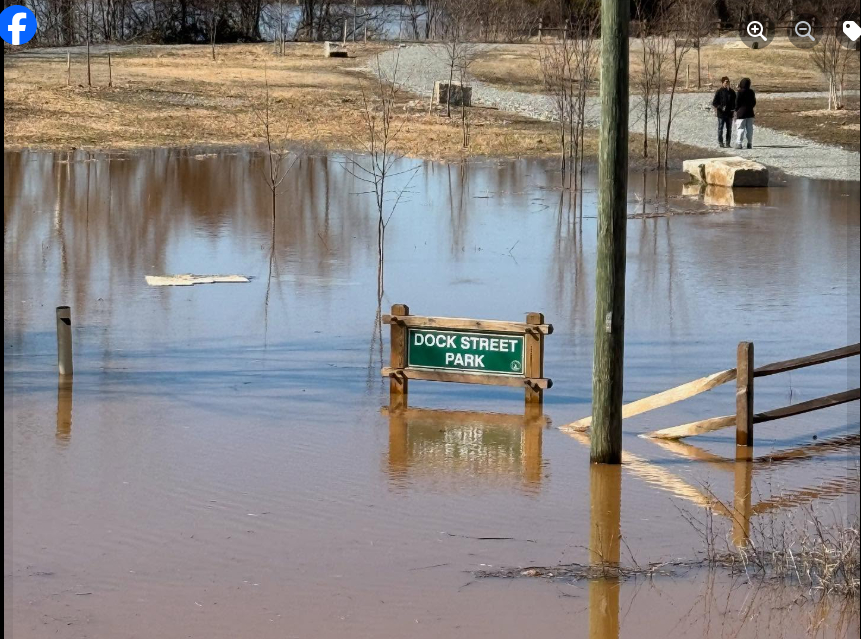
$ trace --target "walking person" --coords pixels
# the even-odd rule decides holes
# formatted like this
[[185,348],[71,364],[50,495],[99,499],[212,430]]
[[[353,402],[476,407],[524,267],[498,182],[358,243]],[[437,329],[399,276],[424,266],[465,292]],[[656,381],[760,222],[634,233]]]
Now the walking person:
[[714,96],[712,105],[715,109],[716,115],[718,119],[717,128],[718,145],[722,148],[731,148],[732,128],[732,124],[736,107],[736,93],[731,87],[729,78],[725,76],[721,78],[721,87],[716,92]]
[[752,144],[756,99],[755,91],[751,87],[751,80],[748,78],[743,78],[739,84],[736,100],[736,132],[737,130],[736,149],[743,149],[743,138],[746,138],[746,145],[747,149],[752,149]]

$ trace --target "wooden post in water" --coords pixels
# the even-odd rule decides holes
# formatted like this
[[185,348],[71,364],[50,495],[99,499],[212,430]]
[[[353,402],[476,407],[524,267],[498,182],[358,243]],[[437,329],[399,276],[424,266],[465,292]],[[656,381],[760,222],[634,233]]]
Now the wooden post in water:
[[[543,368],[544,360],[544,335],[536,329],[531,332],[528,329],[525,336],[524,365],[525,378],[544,378]],[[527,385],[525,392],[525,402],[527,406],[543,406],[543,389]],[[526,324],[531,325],[544,325],[544,314],[536,312],[527,313]]]
[[57,343],[58,355],[58,371],[61,376],[71,376],[73,373],[72,350],[71,315],[69,306],[58,306],[56,310]]
[[736,445],[741,446],[753,446],[754,377],[754,345],[750,342],[740,342],[737,349],[736,408]]
[[625,290],[628,154],[629,84],[629,0],[602,0],[601,32],[601,130],[599,146],[599,175],[595,337],[593,369],[593,419],[590,456],[592,463],[621,463]]
[[[404,304],[394,304],[391,308],[392,320],[390,330],[391,358],[391,368],[396,371],[405,368],[407,364],[407,327],[401,322],[393,321],[397,318],[409,315],[409,307]],[[408,386],[408,379],[403,375],[394,374],[390,376],[390,409],[405,408],[407,404]]]

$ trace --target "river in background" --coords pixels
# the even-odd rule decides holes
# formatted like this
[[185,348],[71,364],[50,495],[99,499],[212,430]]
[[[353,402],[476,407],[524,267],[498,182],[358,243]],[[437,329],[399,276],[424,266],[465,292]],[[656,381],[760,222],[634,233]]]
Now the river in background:
[[[703,494],[732,505],[746,489],[751,527],[805,520],[811,507],[829,522],[859,513],[858,402],[756,427],[755,464],[728,464],[716,458],[734,456],[732,429],[666,446],[637,436],[645,431],[734,412],[733,383],[679,404],[626,420],[624,447],[631,457],[619,473],[589,470],[587,443],[554,428],[590,413],[595,245],[595,176],[588,174],[581,212],[560,193],[554,163],[480,160],[464,164],[403,161],[416,171],[386,233],[384,295],[378,299],[377,219],[372,198],[344,167],[347,155],[302,157],[282,185],[274,218],[259,152],[156,150],[130,154],[6,153],[4,171],[5,628],[17,637],[380,637],[513,637],[535,632],[553,636],[802,636],[815,624],[825,637],[858,632],[858,618],[797,606],[792,593],[751,588],[744,579],[696,570],[673,579],[616,583],[476,579],[475,570],[589,561],[598,529],[619,532],[622,561],[644,563],[703,556],[704,540],[686,518],[706,519]],[[734,365],[737,342],[754,341],[758,365],[857,342],[859,322],[859,184],[801,180],[739,194],[736,208],[716,207],[727,194],[687,195],[678,174],[662,186],[654,173],[630,175],[625,400],[630,401]],[[387,328],[376,321],[395,302],[418,314],[516,320],[539,310],[556,329],[546,342],[546,419],[524,418],[522,393],[513,389],[412,382],[409,412],[389,415],[387,384],[378,373],[388,357]],[[858,357],[756,381],[756,410],[766,410],[859,386]],[[75,360],[74,384],[57,386],[54,306],[72,306]],[[150,288],[144,276],[182,273],[249,275],[249,283]],[[735,525],[714,515],[720,543],[732,543]],[[767,457],[786,448],[798,452],[788,461]]]

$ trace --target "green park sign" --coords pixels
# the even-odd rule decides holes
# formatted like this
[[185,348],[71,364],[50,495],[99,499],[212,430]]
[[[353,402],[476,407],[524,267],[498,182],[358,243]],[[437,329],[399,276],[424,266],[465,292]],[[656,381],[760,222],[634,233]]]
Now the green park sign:
[[525,368],[524,361],[524,335],[496,333],[483,333],[463,331],[448,331],[413,328],[408,328],[407,367],[480,372],[522,376]]
[[543,403],[543,392],[552,386],[552,380],[544,377],[544,338],[553,332],[553,326],[545,323],[543,313],[527,313],[525,322],[422,316],[412,315],[405,304],[394,304],[390,315],[382,315],[382,322],[391,326],[391,365],[382,368],[381,374],[390,379],[391,405],[405,406],[409,379],[415,380],[494,385],[524,388],[527,405]]

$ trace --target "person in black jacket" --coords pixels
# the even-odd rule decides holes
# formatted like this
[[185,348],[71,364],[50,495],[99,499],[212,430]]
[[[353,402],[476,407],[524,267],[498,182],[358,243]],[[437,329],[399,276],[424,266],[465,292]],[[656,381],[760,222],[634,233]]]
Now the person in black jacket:
[[725,75],[721,80],[722,87],[716,91],[714,96],[712,105],[715,109],[718,120],[718,124],[717,133],[719,146],[723,148],[732,146],[731,142],[732,132],[732,123],[736,107],[736,92],[731,88],[729,78]]
[[743,138],[746,137],[746,144],[748,149],[752,148],[753,127],[755,114],[754,109],[756,102],[756,96],[755,91],[751,88],[751,80],[748,78],[743,78],[739,84],[736,102],[736,129],[737,133],[736,148],[740,149],[743,148]]

